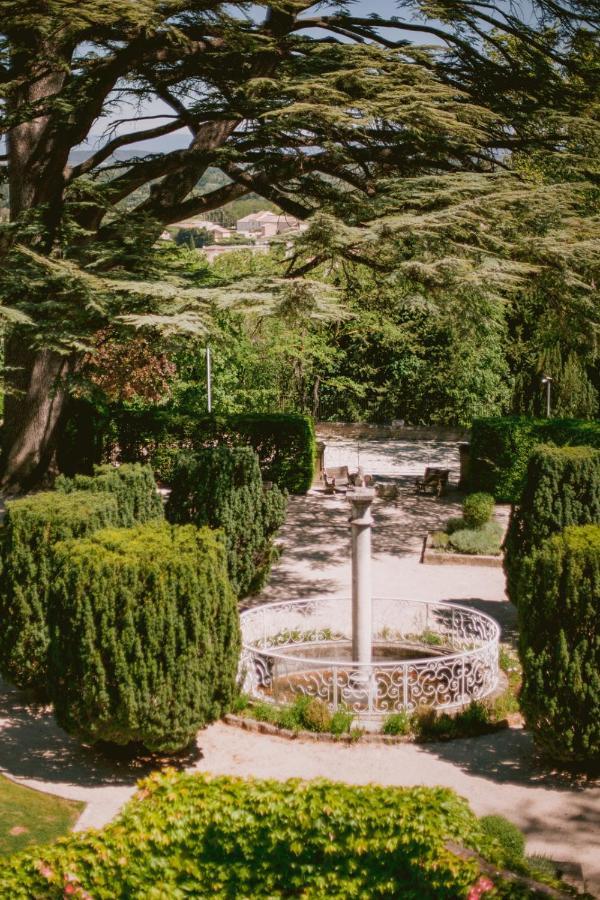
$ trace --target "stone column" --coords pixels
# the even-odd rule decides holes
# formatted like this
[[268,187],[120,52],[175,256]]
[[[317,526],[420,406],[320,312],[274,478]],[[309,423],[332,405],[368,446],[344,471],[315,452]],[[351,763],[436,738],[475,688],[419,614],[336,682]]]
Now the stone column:
[[352,560],[352,658],[354,662],[371,664],[372,654],[372,590],[371,567],[371,528],[372,524],[371,505],[374,498],[374,490],[364,487],[348,492],[347,497],[351,504]]

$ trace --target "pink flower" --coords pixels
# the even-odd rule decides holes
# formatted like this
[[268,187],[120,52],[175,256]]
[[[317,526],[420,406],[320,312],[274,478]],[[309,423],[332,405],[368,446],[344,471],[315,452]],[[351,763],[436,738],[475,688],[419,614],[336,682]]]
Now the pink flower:
[[471,887],[466,900],[477,900],[485,893],[493,890],[494,886],[493,882],[486,876],[481,876],[476,883],[476,884]]

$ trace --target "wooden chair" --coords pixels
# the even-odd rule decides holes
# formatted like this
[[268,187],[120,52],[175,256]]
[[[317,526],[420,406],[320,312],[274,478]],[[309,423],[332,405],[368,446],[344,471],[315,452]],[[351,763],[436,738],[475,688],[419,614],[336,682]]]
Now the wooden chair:
[[345,491],[350,483],[350,477],[347,465],[338,467],[328,467],[323,470],[323,481],[326,494],[333,494],[337,491]]
[[435,467],[426,467],[425,472],[423,477],[416,480],[416,487],[417,493],[425,494],[430,492],[439,498],[445,491],[448,484],[449,474],[449,470]]

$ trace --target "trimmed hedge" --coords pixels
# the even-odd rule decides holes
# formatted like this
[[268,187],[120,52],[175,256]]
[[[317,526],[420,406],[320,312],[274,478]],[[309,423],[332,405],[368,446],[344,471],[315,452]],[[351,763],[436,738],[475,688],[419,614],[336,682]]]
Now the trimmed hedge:
[[79,457],[96,461],[149,462],[159,480],[169,484],[179,453],[183,450],[193,451],[216,445],[233,446],[248,445],[258,453],[263,478],[294,494],[306,493],[313,481],[316,450],[314,427],[310,417],[294,414],[271,414],[261,413],[225,416],[211,415],[198,418],[166,407],[137,410],[113,407],[101,413],[93,407],[86,408],[78,405],[76,424],[71,417],[69,438],[59,453],[60,470],[71,475],[80,470]]
[[89,742],[106,741],[121,745],[140,744],[149,749],[173,752],[187,746],[199,728],[227,711],[235,695],[240,636],[237,605],[227,577],[224,546],[220,534],[191,526],[173,527],[162,521],[127,529],[104,529],[85,539],[64,542],[56,546],[57,573],[49,603],[49,683],[57,721],[66,730]]
[[558,446],[592,446],[600,449],[600,423],[590,421],[555,419],[537,420],[524,417],[497,417],[474,420],[471,432],[471,460],[470,475],[471,489],[491,493],[498,502],[518,502],[524,483],[528,461],[535,446],[539,444],[554,444]]
[[41,689],[45,687],[48,638],[46,615],[49,593],[54,577],[53,547],[58,541],[86,536],[108,526],[128,526],[164,517],[163,508],[151,470],[141,465],[124,465],[117,469],[111,466],[97,467],[95,476],[58,477],[56,491],[36,494],[8,503],[1,541],[2,575],[0,586],[0,672],[17,686]]
[[540,446],[533,451],[529,461],[525,483],[519,504],[513,511],[505,542],[505,570],[507,575],[508,593],[513,603],[518,604],[521,561],[545,539],[561,531],[567,526],[600,523],[600,451],[589,447],[550,447]]
[[120,524],[117,498],[110,494],[75,491],[71,493],[47,492],[8,502],[1,537],[2,572],[0,582],[0,670],[3,676],[21,688],[45,686],[47,674],[46,664],[48,643],[47,612],[49,591],[54,579],[54,546],[56,542],[75,537],[80,537],[107,526]]
[[600,754],[600,525],[572,526],[545,541],[522,561],[519,602],[520,637],[519,646],[523,672],[523,681],[520,696],[521,709],[538,745],[547,756],[559,761],[597,764]]
[[268,576],[273,556],[272,537],[283,523],[287,504],[285,495],[275,486],[264,490],[256,452],[247,447],[235,448],[217,447],[181,456],[175,468],[172,480],[172,491],[167,504],[167,517],[173,523],[222,528],[225,534],[229,576],[235,592],[240,596],[259,591]]
[[57,480],[56,489],[64,493],[69,493],[75,490],[86,490],[94,492],[108,492],[114,494],[117,499],[119,514],[118,524],[127,527],[164,517],[164,513],[162,501],[157,491],[155,479],[150,468],[139,464],[125,464],[118,467],[111,465],[94,466],[94,476],[77,475],[71,479],[61,475]]
[[[449,840],[487,855],[495,862],[499,857],[497,845],[489,839],[465,801],[448,788],[351,786],[320,780],[307,783],[297,780],[281,782],[179,774],[170,771],[154,774],[140,783],[138,793],[117,820],[99,832],[76,833],[47,848],[35,848],[11,858],[0,871],[0,894],[18,900],[34,897],[61,898],[67,893],[98,900],[151,897],[279,898],[288,897],[398,897],[431,900],[466,897],[481,878],[476,860],[458,857],[444,846]],[[495,877],[495,897],[536,897],[523,885],[508,886]]]

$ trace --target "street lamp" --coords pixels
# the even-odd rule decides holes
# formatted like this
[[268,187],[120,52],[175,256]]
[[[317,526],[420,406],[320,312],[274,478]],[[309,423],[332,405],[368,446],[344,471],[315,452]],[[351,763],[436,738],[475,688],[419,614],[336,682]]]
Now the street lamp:
[[206,366],[207,388],[207,408],[209,414],[212,410],[212,382],[211,359],[211,351],[209,345],[206,348]]
[[546,386],[546,414],[549,419],[551,416],[551,385],[553,380],[550,376],[544,375],[542,378],[541,384]]

